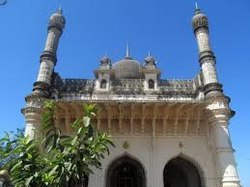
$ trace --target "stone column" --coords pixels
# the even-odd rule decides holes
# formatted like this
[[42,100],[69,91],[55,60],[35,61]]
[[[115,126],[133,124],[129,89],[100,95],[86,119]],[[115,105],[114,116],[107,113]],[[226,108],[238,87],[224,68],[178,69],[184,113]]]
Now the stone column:
[[42,105],[44,101],[44,97],[43,99],[40,94],[36,93],[32,93],[25,98],[26,102],[26,104],[25,108],[22,109],[22,113],[25,117],[26,126],[25,129],[25,136],[29,136],[32,140],[36,135],[36,130],[39,129],[40,125],[40,121],[41,115]]
[[29,136],[32,140],[35,136],[37,127],[40,125],[40,113],[38,108],[25,108],[24,112],[26,124],[25,132],[25,136]]
[[214,101],[213,103],[208,106],[208,107],[210,111],[209,121],[211,132],[211,137],[209,138],[213,139],[213,143],[214,153],[216,164],[217,174],[220,180],[221,186],[222,187],[240,187],[240,182],[237,170],[231,142],[228,128],[229,120],[231,117],[231,111],[228,107],[227,103],[226,103],[222,101]]

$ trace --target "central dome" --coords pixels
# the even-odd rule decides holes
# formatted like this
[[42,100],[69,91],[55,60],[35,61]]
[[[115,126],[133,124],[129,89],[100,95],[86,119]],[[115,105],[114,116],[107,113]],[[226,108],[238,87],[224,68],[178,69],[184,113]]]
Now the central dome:
[[117,62],[112,65],[112,69],[113,69],[115,73],[115,77],[119,79],[129,79],[140,78],[140,63],[138,61],[134,60],[130,57],[129,58],[128,56],[123,59]]

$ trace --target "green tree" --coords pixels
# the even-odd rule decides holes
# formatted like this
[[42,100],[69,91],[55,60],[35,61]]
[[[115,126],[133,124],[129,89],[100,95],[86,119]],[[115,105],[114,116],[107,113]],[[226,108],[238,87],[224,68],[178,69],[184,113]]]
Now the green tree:
[[42,115],[41,125],[42,129],[40,134],[33,141],[27,137],[20,136],[13,141],[8,134],[0,140],[1,149],[0,152],[3,156],[0,158],[6,160],[0,167],[7,170],[9,173],[13,184],[20,187],[27,186],[36,187],[51,186],[55,187],[64,186],[86,186],[88,180],[88,176],[93,173],[93,168],[101,168],[101,161],[109,151],[109,146],[114,146],[110,138],[107,134],[96,131],[91,123],[91,119],[96,115],[96,107],[93,105],[83,105],[84,115],[81,119],[78,119],[71,125],[75,135],[71,136],[62,135],[60,128],[56,127],[54,122],[55,116],[55,111],[57,106],[55,102],[46,102],[44,106],[44,111]]

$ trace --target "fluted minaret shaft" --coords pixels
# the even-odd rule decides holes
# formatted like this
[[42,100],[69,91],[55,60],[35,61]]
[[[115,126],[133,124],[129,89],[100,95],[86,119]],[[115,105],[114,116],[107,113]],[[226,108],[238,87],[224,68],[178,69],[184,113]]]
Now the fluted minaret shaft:
[[56,13],[52,14],[49,21],[48,32],[47,40],[46,41],[44,50],[40,58],[40,67],[36,82],[35,81],[34,87],[34,91],[37,92],[47,92],[51,84],[51,80],[54,67],[56,65],[57,59],[56,55],[60,37],[62,34],[63,30],[65,26],[65,19],[62,14],[62,10],[58,10]]
[[195,36],[196,36],[198,46],[199,54],[199,60],[201,68],[203,75],[203,79],[205,87],[205,95],[209,96],[222,93],[222,86],[218,81],[215,65],[216,61],[215,57],[210,44],[209,35],[208,18],[197,8],[194,16],[192,22]]

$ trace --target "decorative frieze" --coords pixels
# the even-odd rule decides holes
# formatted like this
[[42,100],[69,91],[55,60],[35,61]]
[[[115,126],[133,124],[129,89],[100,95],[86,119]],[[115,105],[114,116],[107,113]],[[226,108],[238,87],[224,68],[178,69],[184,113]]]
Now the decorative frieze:
[[[205,135],[205,129],[207,129],[207,125],[206,120],[204,120],[205,113],[203,104],[192,103],[186,104],[181,103],[169,104],[164,104],[154,103],[148,104],[138,103],[140,104],[132,103],[105,103],[107,104],[96,103],[100,110],[94,120],[97,128],[103,131],[106,131],[112,134],[118,134],[123,135],[127,134],[155,136],[168,135],[172,136],[181,135]],[[59,106],[56,113],[58,122],[56,123],[63,128],[68,134],[72,131],[70,126],[74,119],[78,118],[84,113],[80,113],[81,109],[81,102],[75,102],[67,103],[65,102],[59,102]],[[195,110],[195,112],[191,112],[190,109]]]

